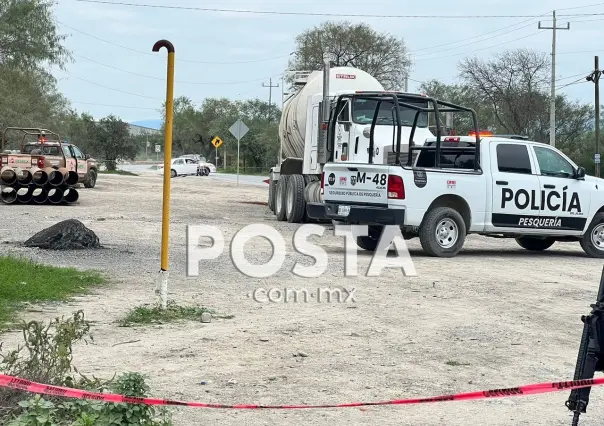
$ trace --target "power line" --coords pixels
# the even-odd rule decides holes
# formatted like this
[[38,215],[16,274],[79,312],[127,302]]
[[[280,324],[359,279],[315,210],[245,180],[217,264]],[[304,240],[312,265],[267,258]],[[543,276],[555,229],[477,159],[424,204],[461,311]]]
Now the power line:
[[557,52],[557,55],[573,54],[586,53],[594,53],[594,50],[583,50],[581,51],[573,51],[561,52]]
[[161,108],[139,107],[134,106],[118,105],[103,104],[86,102],[74,101],[70,100],[69,102],[74,104],[78,104],[96,106],[100,106],[116,108],[123,108],[141,110],[150,110],[157,111],[161,110]]
[[[510,31],[505,34],[501,34],[493,36],[474,42],[465,44],[447,49],[444,49],[432,52],[422,53],[417,56],[422,56],[448,51],[450,50],[472,45],[503,36],[515,31],[530,27],[530,26],[534,25],[534,19],[530,19],[531,23]],[[451,45],[457,42],[452,42]],[[412,55],[415,52],[411,51]],[[525,22],[527,21],[522,21]]]
[[[75,54],[75,56],[79,57],[105,67],[134,75],[145,78],[153,79],[154,80],[165,81],[165,77],[163,78],[155,77],[142,74],[138,73],[112,66],[78,54]],[[266,80],[266,78],[261,78],[257,79],[244,81],[230,82],[195,82],[183,81],[175,80],[176,83],[184,84],[199,85],[222,85],[243,84],[257,82]]]
[[566,77],[559,78],[555,80],[556,82],[573,78],[581,76],[583,77],[587,75],[587,73],[581,73],[579,74],[578,74]]
[[[59,21],[56,21],[61,25],[72,30],[110,45],[145,55],[152,56],[158,59],[158,56],[152,53],[139,50],[115,43],[99,37],[80,30]],[[458,40],[453,42],[421,48],[411,51],[410,54],[417,52],[445,46],[456,44],[461,42],[478,38],[505,30],[520,25],[529,21],[534,21],[534,19],[529,19],[510,26],[507,26],[494,31],[489,32],[468,38]],[[180,62],[207,64],[241,64],[265,62],[278,59],[282,59],[291,56],[291,54],[256,60],[224,62],[208,62],[192,60],[177,58],[176,60]],[[439,52],[431,52],[421,53],[417,56],[423,56]],[[599,21],[604,19],[596,19],[584,21],[572,21],[575,22],[582,22]],[[495,36],[475,42],[476,43],[498,37],[500,36]],[[531,24],[509,31],[511,32],[525,28]],[[468,46],[475,43],[470,43],[465,45],[455,47],[453,48]],[[441,59],[439,58],[423,58],[419,60],[430,59]],[[575,53],[573,52],[561,52],[560,54]],[[590,52],[592,51],[583,51],[576,53]],[[446,55],[444,58],[450,57]],[[508,33],[500,35],[501,36],[505,35]]]
[[[219,64],[225,65],[238,64],[243,64],[265,62],[278,59],[282,59],[290,56],[290,54],[256,60],[238,61],[219,62],[221,61],[202,61],[183,59],[177,58],[176,61],[181,62],[204,64],[210,64],[214,65]],[[151,56],[155,58],[159,57],[157,54],[136,49],[112,42],[80,30],[59,21],[56,22],[61,25],[74,31],[116,47],[117,47],[145,55]]]
[[576,6],[564,8],[556,9],[559,10],[567,10],[576,9],[587,8],[591,7],[600,6],[604,5],[604,1],[603,3],[589,4],[591,5]]
[[556,90],[562,89],[573,85],[579,84],[586,83],[585,78],[586,77],[582,77],[582,78],[562,86],[556,87]]
[[[150,56],[157,58],[158,56],[152,53],[143,51],[119,44],[115,43],[83,31],[58,21],[57,22],[61,25],[72,30],[105,43],[114,46],[137,53]],[[216,64],[224,64],[251,63],[266,62],[271,60],[280,59],[291,56],[292,53],[289,54],[260,60],[227,62],[207,62],[183,59],[177,58],[176,60],[180,62],[196,63],[205,64],[209,63]],[[415,52],[462,42],[468,40],[473,39],[519,25],[528,21],[523,21],[517,24],[499,29],[499,30],[468,38],[449,43],[419,49],[409,52],[412,54]],[[421,56],[437,52],[420,53]],[[527,25],[517,29],[522,29],[531,25]],[[492,37],[481,41],[483,41],[496,37]],[[457,47],[462,47],[467,45],[459,46]],[[534,22],[534,19],[529,20]]]
[[[334,13],[312,12],[265,11],[241,9],[208,8],[188,6],[158,5],[99,0],[74,0],[79,2],[114,5],[115,6],[127,6],[136,7],[195,11],[214,12],[242,13],[253,14],[299,16],[319,16],[342,17],[382,18],[417,18],[440,19],[465,19],[488,18],[537,18],[542,15],[444,15],[393,15],[371,14],[346,14]],[[604,13],[583,14],[563,15],[560,16],[585,16],[604,15]]]
[[435,60],[444,59],[459,56],[465,55],[476,52],[486,50],[503,45],[524,39],[538,35],[541,32],[537,32],[515,39],[511,40],[501,43],[478,49],[473,50],[468,52],[464,52],[456,54],[451,55],[432,58],[421,58],[417,61]]
[[110,90],[130,95],[157,101],[161,101],[163,102],[164,100],[134,93],[121,90],[110,87],[94,82],[72,75],[69,73],[64,71],[67,75],[74,78],[88,83],[94,85]]
[[[69,76],[87,83],[93,85],[110,90],[121,93],[139,97],[149,99],[156,101],[162,102],[166,101],[163,99],[155,98],[144,95],[139,94],[126,91],[107,86],[76,76],[75,76],[65,71],[64,72]],[[101,104],[88,103],[91,105],[95,105],[104,106]],[[279,77],[282,74],[278,74],[277,76],[273,76],[269,78]],[[158,110],[153,108],[143,108],[146,109],[151,109]],[[250,91],[243,93],[246,94],[252,92]],[[106,106],[112,106],[110,105],[103,105]],[[136,106],[131,108],[137,108]],[[77,102],[80,103],[84,102]]]
[[[529,19],[521,22],[492,31],[475,36],[443,44],[431,46],[423,48],[416,49],[410,53],[412,53],[424,50],[446,46],[469,40],[471,40],[482,37],[482,36],[500,32],[502,31],[530,21],[531,23],[536,19],[532,18],[534,19]],[[525,28],[524,26],[520,28]]]

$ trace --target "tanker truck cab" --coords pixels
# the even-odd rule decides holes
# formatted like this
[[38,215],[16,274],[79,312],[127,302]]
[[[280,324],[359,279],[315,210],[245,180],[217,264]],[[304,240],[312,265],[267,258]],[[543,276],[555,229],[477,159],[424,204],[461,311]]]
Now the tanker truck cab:
[[[333,162],[369,163],[370,156],[374,159],[375,163],[387,164],[387,153],[393,151],[399,128],[401,133],[401,141],[408,141],[413,127],[416,111],[403,105],[399,106],[400,121],[401,126],[397,128],[396,112],[393,101],[387,99],[382,101],[375,99],[366,99],[355,95],[366,93],[390,93],[388,92],[372,92],[356,91],[352,93],[337,93],[338,101],[335,108],[338,114],[331,140],[335,141],[331,148],[333,152]],[[415,145],[421,145],[429,138],[434,137],[428,126],[428,113],[420,113],[415,128]],[[427,108],[428,104],[420,95],[398,93],[398,97],[418,107]],[[371,131],[374,118],[375,120],[372,151],[370,155],[370,147]]]
[[341,163],[329,162],[324,166],[321,183],[324,202],[307,204],[307,213],[310,218],[331,220],[336,223],[368,225],[368,235],[357,235],[357,245],[363,249],[372,251],[376,249],[385,225],[396,225],[405,239],[418,237],[426,254],[439,257],[454,257],[462,249],[466,236],[471,233],[500,238],[514,238],[522,248],[531,251],[544,251],[558,241],[577,241],[589,257],[604,258],[604,180],[590,176],[560,151],[546,144],[512,137],[482,136],[479,131],[475,112],[467,108],[428,98],[431,108],[415,107],[418,112],[432,112],[438,117],[441,112],[463,112],[471,114],[474,128],[473,136],[443,136],[437,119],[437,138],[428,139],[423,146],[413,145],[414,125],[411,131],[408,153],[401,155],[399,140],[395,145],[395,161],[388,164],[373,163],[371,155],[368,162]]
[[[294,93],[284,101],[279,127],[280,152],[277,166],[270,170],[268,182],[268,206],[278,220],[293,223],[308,222],[306,203],[321,201],[320,180],[323,167],[327,162],[344,163],[372,163],[388,164],[395,147],[394,140],[406,140],[415,127],[415,142],[421,146],[427,137],[433,136],[424,120],[420,117],[413,128],[415,113],[401,104],[395,109],[391,99],[369,99],[369,103],[360,94],[386,93],[381,83],[368,73],[353,67],[330,67],[330,61],[325,58],[323,70],[306,73],[296,73],[293,78]],[[416,95],[406,100],[417,107],[426,105],[426,99]],[[372,124],[372,114],[378,110],[377,123]],[[396,127],[397,120],[403,124]]]
[[[329,116],[338,116],[330,128],[332,144],[328,144],[328,155],[336,162],[343,162],[364,163],[369,161],[370,135],[373,114],[378,106],[376,101],[368,101],[364,99],[354,98],[355,93],[362,93],[357,91],[338,91],[330,98],[333,105]],[[307,116],[313,118],[312,126],[307,126],[306,137],[311,143],[305,145],[304,158],[310,161],[303,161],[303,174],[321,174],[322,166],[319,160],[318,147],[320,140],[320,134],[319,130],[320,120],[319,111],[321,106],[322,96],[318,94],[309,99],[307,110]],[[372,149],[372,157],[377,158],[381,163],[383,154],[392,144],[396,137],[397,129],[394,117],[394,107],[392,103],[384,102],[379,105],[378,116],[374,132],[375,143]],[[412,128],[415,111],[401,107],[402,123],[401,132],[403,140],[408,139]],[[424,114],[420,119],[416,131],[417,139],[422,145],[424,140],[434,136],[428,128],[427,118]],[[427,102],[417,102],[418,106],[427,106]]]

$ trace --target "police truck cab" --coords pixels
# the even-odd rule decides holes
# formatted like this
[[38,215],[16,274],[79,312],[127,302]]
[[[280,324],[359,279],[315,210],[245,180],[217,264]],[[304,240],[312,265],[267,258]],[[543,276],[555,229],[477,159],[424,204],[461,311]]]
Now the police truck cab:
[[[503,137],[480,135],[475,112],[468,108],[424,97],[432,105],[426,108],[399,101],[396,94],[376,93],[372,95],[358,95],[377,99],[392,98],[396,104],[416,110],[416,122],[421,114],[433,113],[436,117],[437,137],[414,142],[414,131],[410,135],[408,153],[401,153],[400,135],[393,143],[395,160],[382,164],[371,158],[368,164],[327,162],[321,179],[323,202],[307,204],[308,216],[315,219],[330,219],[335,223],[368,225],[368,235],[356,237],[358,246],[366,250],[376,250],[384,225],[398,225],[405,239],[418,237],[426,254],[439,257],[453,257],[462,249],[467,233],[515,239],[521,247],[533,251],[546,250],[557,241],[577,241],[590,257],[604,258],[604,180],[590,176],[563,153],[549,145],[511,136]],[[442,136],[440,113],[444,112],[465,112],[471,114],[474,130],[471,136]]]

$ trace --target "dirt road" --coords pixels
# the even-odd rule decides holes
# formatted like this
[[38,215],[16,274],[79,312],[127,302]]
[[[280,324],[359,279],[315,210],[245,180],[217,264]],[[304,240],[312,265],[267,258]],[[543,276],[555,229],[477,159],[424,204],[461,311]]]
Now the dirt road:
[[[17,252],[47,263],[106,270],[116,283],[92,296],[80,298],[69,304],[45,307],[43,313],[28,313],[29,317],[46,319],[82,308],[95,324],[93,331],[96,344],[78,347],[74,358],[81,371],[109,377],[115,372],[139,371],[149,375],[154,396],[216,403],[307,404],[386,400],[508,387],[529,383],[572,379],[581,330],[580,318],[594,301],[603,262],[585,257],[578,244],[559,243],[543,254],[526,253],[514,241],[469,237],[465,248],[456,259],[436,259],[423,256],[418,240],[408,242],[419,276],[405,278],[400,271],[386,270],[380,278],[363,276],[372,257],[360,252],[358,277],[344,277],[343,239],[328,231],[318,240],[330,256],[327,272],[318,279],[299,278],[290,272],[296,261],[311,265],[313,260],[293,250],[292,236],[297,226],[276,221],[266,207],[243,202],[265,202],[267,189],[193,177],[173,179],[170,266],[170,297],[180,304],[201,304],[236,317],[229,320],[215,320],[209,324],[193,322],[138,328],[120,328],[113,323],[135,306],[153,302],[159,261],[161,226],[161,180],[159,176],[122,177],[102,175],[96,189],[81,191],[79,206],[0,206],[3,220],[0,224],[0,253]],[[175,408],[175,424],[258,425],[570,425],[566,392],[542,396],[471,402],[449,402],[419,406],[259,412]],[[228,256],[229,241],[238,230],[251,223],[269,224],[281,232],[287,243],[286,262],[277,275],[267,278],[247,278],[234,267]],[[106,249],[83,253],[54,253],[17,248],[12,242],[22,241],[42,229],[66,218],[78,218],[97,233]],[[226,236],[225,253],[217,259],[200,263],[199,277],[186,277],[186,225],[217,225]],[[355,303],[317,302],[316,298],[307,303],[260,303],[247,296],[256,289],[337,287],[355,288]],[[253,263],[265,263],[272,253],[270,243],[256,238],[246,246],[246,258]],[[583,425],[599,425],[604,403],[604,390],[595,387]],[[10,346],[19,337],[9,333],[1,338]],[[133,339],[141,342],[113,346]]]

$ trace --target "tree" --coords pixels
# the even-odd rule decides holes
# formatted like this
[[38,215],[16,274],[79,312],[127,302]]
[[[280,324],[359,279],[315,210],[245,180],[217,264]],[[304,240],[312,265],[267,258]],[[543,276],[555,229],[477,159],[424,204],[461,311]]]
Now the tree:
[[[546,54],[538,52],[521,49],[507,52],[486,61],[471,58],[463,60],[460,64],[461,83],[449,85],[436,81],[430,81],[422,85],[422,89],[427,95],[473,108],[477,114],[480,128],[492,131],[497,134],[519,134],[527,136],[532,140],[545,142],[549,140],[550,108],[549,81],[549,64]],[[593,137],[593,125],[594,111],[591,105],[571,100],[564,94],[557,94],[556,99],[556,131],[557,147],[579,164],[584,166],[589,170],[593,165],[594,142]],[[460,135],[471,129],[470,122],[456,119],[453,124]]]
[[68,101],[57,91],[54,78],[48,73],[38,70],[20,70],[0,65],[0,128],[20,126],[25,127],[41,127],[54,128],[60,123],[60,116],[68,105]]
[[48,0],[2,0],[0,4],[0,126],[30,126],[55,128],[59,125],[69,105],[68,101],[58,92],[55,79],[47,70],[47,65],[56,65],[63,67],[70,58],[70,54],[62,44],[66,36],[58,34],[52,11],[55,2]]
[[[472,88],[463,84],[455,84],[449,85],[435,80],[431,80],[421,84],[420,91],[430,97],[471,108],[476,112],[478,124],[481,129],[493,129],[494,125],[493,116],[490,105],[485,103],[480,93]],[[474,124],[470,114],[460,114],[453,114],[453,127],[458,134],[466,134],[474,129]]]
[[358,68],[370,74],[379,81],[388,90],[402,89],[404,85],[404,78],[410,67],[411,63],[404,40],[385,33],[379,33],[363,22],[355,24],[346,22],[327,22],[306,31],[296,38],[295,58],[289,61],[289,69],[293,70],[306,71],[320,70],[323,66],[323,53],[331,53],[334,66],[349,66]]
[[116,170],[116,161],[120,159],[134,159],[137,152],[137,146],[134,140],[130,135],[128,124],[113,115],[101,119],[98,123],[92,123],[87,131],[90,138],[91,146],[94,155],[100,157],[101,161],[104,161],[108,170]]
[[539,130],[538,118],[547,102],[547,94],[543,89],[547,87],[549,67],[549,61],[545,53],[522,49],[512,51],[508,51],[487,62],[473,57],[465,59],[459,64],[462,81],[470,88],[481,95],[482,101],[490,105],[496,120],[498,129],[505,133],[526,134],[534,135]]
[[78,114],[76,111],[69,109],[62,114],[61,123],[57,128],[59,135],[65,140],[76,145],[85,153],[92,153],[94,149],[93,146],[92,139],[94,136],[95,125],[93,116],[87,113]]
[[52,9],[56,2],[52,0],[2,0],[0,4],[0,64],[9,65],[23,69],[39,69],[44,65],[58,65],[63,67],[66,62],[71,59],[71,55],[63,45],[66,36],[58,34]]
[[173,134],[173,155],[200,153],[213,163],[216,151],[210,143],[213,136],[218,136],[225,142],[219,149],[219,155],[224,166],[226,157],[229,165],[236,165],[236,140],[230,133],[228,129],[239,119],[243,120],[250,129],[240,143],[240,154],[242,165],[258,168],[262,168],[274,162],[279,149],[278,126],[281,112],[277,106],[261,100],[234,101],[224,98],[207,98],[198,108],[186,97],[176,98],[174,103]]

